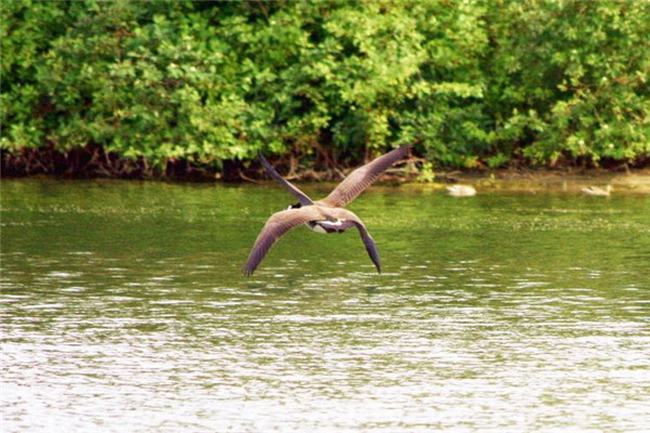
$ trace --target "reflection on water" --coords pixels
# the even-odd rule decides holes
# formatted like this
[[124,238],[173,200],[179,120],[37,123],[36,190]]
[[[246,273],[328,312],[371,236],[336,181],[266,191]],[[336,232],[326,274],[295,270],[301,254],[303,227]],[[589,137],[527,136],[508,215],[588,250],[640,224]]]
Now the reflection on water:
[[650,278],[650,201],[642,196],[614,196],[605,201],[571,194],[511,195],[506,193],[456,200],[432,191],[374,188],[350,207],[365,220],[381,251],[385,273],[377,276],[356,234],[324,237],[299,228],[275,247],[254,276],[244,280],[239,271],[258,230],[271,212],[285,207],[292,199],[277,188],[106,182],[2,181],[2,270],[0,308],[2,432],[60,432],[293,431],[301,432],[360,431],[384,432],[453,431],[644,431],[650,423]]

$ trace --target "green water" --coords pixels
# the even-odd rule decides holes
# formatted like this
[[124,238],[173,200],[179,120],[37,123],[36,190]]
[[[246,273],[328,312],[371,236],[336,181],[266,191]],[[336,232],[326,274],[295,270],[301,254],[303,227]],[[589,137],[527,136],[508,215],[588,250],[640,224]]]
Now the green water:
[[[495,193],[457,200],[425,187],[401,188],[373,187],[349,207],[361,217],[376,240],[385,273],[377,275],[356,233],[321,235],[299,227],[277,244],[252,278],[244,278],[239,271],[265,218],[295,201],[283,191],[269,184],[236,186],[94,181],[31,180],[2,180],[0,328],[0,399],[2,432],[269,432],[592,431],[621,432],[647,431],[650,421],[650,202],[649,196],[616,194],[607,199],[568,193],[521,194]],[[304,187],[315,197],[328,191],[325,186]]]

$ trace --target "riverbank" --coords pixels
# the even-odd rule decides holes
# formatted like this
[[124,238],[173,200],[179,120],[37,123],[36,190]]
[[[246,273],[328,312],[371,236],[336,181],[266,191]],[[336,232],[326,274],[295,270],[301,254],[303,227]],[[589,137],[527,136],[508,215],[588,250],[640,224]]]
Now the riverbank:
[[[176,182],[262,182],[269,179],[258,161],[223,161],[221,166],[191,163],[185,160],[169,160],[164,167],[151,166],[146,160],[123,158],[111,153],[105,153],[102,149],[88,147],[64,153],[48,148],[27,150],[17,153],[3,151],[1,157],[0,178],[13,178],[41,176],[70,179],[108,178],[113,179],[156,180]],[[650,167],[630,168],[625,165],[613,165],[609,168],[581,168],[568,166],[559,168],[520,168],[459,170],[451,168],[430,168],[426,160],[413,156],[407,160],[388,170],[378,182],[401,184],[405,183],[426,184],[441,188],[452,183],[468,183],[484,190],[538,191],[553,190],[577,191],[588,185],[611,185],[616,189],[646,193],[650,193]],[[295,182],[338,182],[357,167],[338,161],[333,161],[324,155],[317,155],[306,162],[293,157],[271,158],[271,162],[285,178]]]
[[[470,184],[476,187],[478,191],[505,191],[534,193],[541,192],[579,192],[584,188],[590,186],[597,186],[604,187],[608,185],[612,187],[612,193],[623,192],[650,194],[650,168],[623,171],[616,171],[595,169],[583,170],[551,170],[547,169],[527,170],[499,170],[487,173],[467,172],[452,172],[445,175],[448,181]],[[439,182],[441,188],[445,187],[447,183]]]
[[[374,188],[395,186],[415,190],[442,190],[452,184],[468,184],[474,186],[479,193],[506,192],[528,193],[532,194],[550,192],[580,193],[582,189],[589,186],[612,187],[612,194],[625,193],[650,195],[650,168],[632,170],[628,172],[601,170],[552,170],[548,169],[524,170],[506,169],[482,172],[457,170],[437,173],[433,180],[425,182],[418,180],[418,174],[407,175],[402,172],[392,171],[381,177],[375,184]],[[194,181],[187,179],[158,178],[140,179],[121,179],[109,177],[94,177],[95,180],[104,182],[142,180],[155,182],[186,183]],[[306,180],[298,178],[293,180],[296,184],[309,185],[318,185],[324,189],[334,188],[339,180]],[[54,178],[68,181],[78,179],[65,176],[42,174],[27,176],[1,176],[2,180],[17,179]],[[255,183],[261,185],[273,185],[273,181],[261,176],[228,183]],[[200,183],[227,183],[220,179],[200,178]],[[326,173],[320,173],[324,177]]]

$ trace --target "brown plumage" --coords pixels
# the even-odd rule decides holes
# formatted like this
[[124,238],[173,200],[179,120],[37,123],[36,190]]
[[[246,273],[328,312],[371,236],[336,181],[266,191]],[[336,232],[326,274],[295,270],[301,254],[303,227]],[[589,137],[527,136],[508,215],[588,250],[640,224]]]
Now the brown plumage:
[[308,221],[321,219],[325,217],[316,206],[308,206],[299,208],[291,209],[274,213],[267,221],[257,238],[249,256],[244,272],[248,275],[252,274],[273,244],[276,241],[289,230],[301,224],[307,223]]
[[251,251],[244,269],[245,275],[251,275],[265,256],[270,248],[280,237],[293,228],[306,223],[312,230],[324,233],[340,233],[352,227],[356,227],[359,232],[366,249],[378,272],[381,272],[380,259],[374,242],[360,218],[350,211],[342,208],[352,201],[377,179],[381,173],[393,164],[407,155],[410,146],[402,146],[353,171],[324,199],[319,201],[313,201],[305,194],[277,173],[264,157],[260,155],[260,159],[269,175],[284,186],[299,199],[299,203],[286,210],[275,213],[268,220],[259,234]]
[[334,207],[343,207],[350,203],[377,179],[381,173],[391,166],[397,161],[404,158],[408,154],[409,146],[403,146],[389,152],[365,165],[356,169],[351,173],[324,199],[321,202]]

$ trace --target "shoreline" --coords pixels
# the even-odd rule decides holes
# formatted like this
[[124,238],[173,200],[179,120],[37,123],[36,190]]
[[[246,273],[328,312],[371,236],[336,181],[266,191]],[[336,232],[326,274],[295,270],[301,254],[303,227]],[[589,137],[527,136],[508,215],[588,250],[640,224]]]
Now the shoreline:
[[[265,170],[255,158],[248,160],[222,160],[219,167],[213,163],[192,162],[184,159],[167,159],[161,167],[153,165],[143,158],[125,158],[97,147],[88,147],[63,152],[47,147],[12,152],[6,149],[0,149],[0,179],[42,176],[70,179],[97,179],[157,180],[173,182],[259,182],[268,179]],[[609,161],[604,167],[583,167],[567,164],[555,167],[522,165],[520,161],[514,161],[513,166],[504,168],[488,168],[483,166],[478,168],[431,167],[431,162],[414,155],[385,171],[379,181],[433,183],[479,182],[483,179],[534,181],[546,183],[558,178],[569,179],[586,177],[591,178],[618,178],[633,176],[650,176],[650,160],[638,161],[638,165],[629,167],[626,163]],[[291,154],[283,156],[268,155],[273,166],[277,168],[281,175],[292,182],[338,182],[355,169],[362,165],[363,161],[352,164],[336,162],[327,155],[319,155],[309,158],[303,167],[297,157]]]
[[[258,160],[223,160],[219,169],[213,164],[193,163],[187,160],[168,160],[163,167],[154,167],[141,158],[135,159],[124,158],[112,153],[107,153],[98,147],[86,147],[62,153],[49,146],[37,149],[28,149],[15,153],[2,148],[0,172],[0,180],[11,179],[46,178],[68,180],[118,180],[155,181],[173,183],[213,183],[232,184],[241,183],[264,184],[271,181]],[[409,188],[443,189],[448,185],[462,183],[471,185],[480,191],[540,192],[544,191],[577,192],[588,186],[602,186],[611,185],[614,191],[650,194],[650,165],[644,164],[638,168],[631,168],[626,164],[610,164],[604,168],[582,167],[567,165],[556,167],[540,167],[521,166],[492,169],[485,168],[461,169],[447,167],[431,168],[429,162],[416,156],[410,156],[382,174],[375,185],[409,185]],[[299,159],[292,155],[270,157],[272,163],[284,178],[294,183],[335,185],[360,165],[349,165],[335,162],[327,158],[310,158],[301,166]]]
[[[611,184],[613,196],[618,193],[650,194],[650,169],[644,168],[625,172],[597,170],[583,171],[579,173],[573,172],[559,172],[555,170],[536,170],[532,172],[523,172],[505,170],[489,174],[461,173],[456,178],[457,183],[468,184],[474,186],[480,194],[481,191],[494,192],[506,192],[537,193],[550,192],[573,193],[580,193],[582,189],[591,186],[604,187]],[[450,183],[439,183],[440,188],[445,188]]]
[[[410,189],[441,190],[452,184],[466,184],[474,186],[479,192],[518,192],[525,193],[558,192],[577,193],[587,186],[601,186],[612,185],[614,194],[621,192],[650,195],[650,168],[631,169],[627,171],[598,169],[584,169],[578,170],[542,168],[538,169],[502,169],[486,171],[465,170],[438,171],[433,181],[418,181],[418,173],[405,174],[405,170],[394,169],[376,180],[375,187],[385,187],[398,186]],[[190,183],[235,184],[255,184],[263,186],[276,184],[273,180],[263,177],[229,180],[215,178],[209,179],[183,179],[164,177],[140,178],[132,178],[101,176],[80,177],[39,173],[25,176],[0,176],[0,181],[43,179],[67,181],[95,181],[104,182],[121,181],[158,182],[182,184]],[[294,175],[290,181],[299,185],[335,186],[341,179],[316,180],[312,178],[302,178]],[[345,174],[350,172],[346,169]]]

